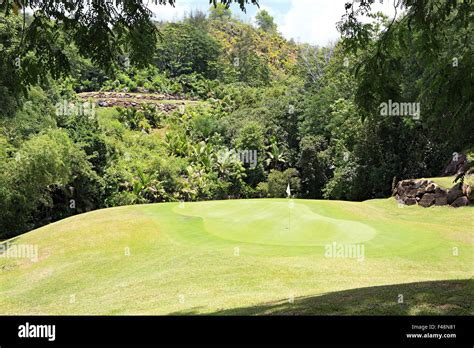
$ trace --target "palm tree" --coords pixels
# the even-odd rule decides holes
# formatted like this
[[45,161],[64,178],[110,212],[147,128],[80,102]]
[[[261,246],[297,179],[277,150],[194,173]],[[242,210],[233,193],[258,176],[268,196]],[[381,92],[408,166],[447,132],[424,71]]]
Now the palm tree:
[[221,177],[227,178],[234,175],[238,178],[242,178],[242,173],[245,171],[243,167],[241,162],[236,154],[234,150],[222,149],[217,155],[216,153],[215,166],[218,172]]
[[187,156],[189,151],[189,146],[186,137],[183,135],[167,132],[165,135],[165,140],[166,140],[165,144],[170,154],[183,157]]
[[208,171],[212,168],[214,157],[212,146],[202,141],[195,146],[191,145],[189,150],[190,156],[194,162],[200,165]]
[[154,202],[164,200],[164,198],[167,194],[163,187],[161,181],[157,180],[154,174],[145,174],[141,169],[137,169],[137,176],[132,182],[132,191],[135,195],[142,202]]
[[265,162],[267,166],[273,169],[280,169],[282,164],[286,163],[286,156],[284,151],[278,147],[276,140],[272,140],[270,145],[267,149],[267,158]]

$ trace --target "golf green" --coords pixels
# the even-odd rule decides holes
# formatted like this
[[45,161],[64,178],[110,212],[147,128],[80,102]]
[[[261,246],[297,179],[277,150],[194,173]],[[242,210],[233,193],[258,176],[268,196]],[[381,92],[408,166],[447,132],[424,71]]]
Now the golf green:
[[226,209],[222,209],[222,202],[186,203],[183,208],[173,209],[176,213],[188,216],[201,217],[207,232],[217,237],[237,242],[256,243],[267,245],[312,246],[324,245],[335,242],[340,243],[356,243],[365,242],[373,238],[376,234],[375,229],[365,224],[356,221],[332,218],[317,213],[319,204],[309,201],[299,202],[294,200],[270,202],[264,205],[259,200],[246,200],[242,201],[234,200],[226,203]]
[[473,314],[474,235],[473,206],[464,208],[400,206],[392,199],[371,200],[362,203],[334,201],[263,199],[158,204],[120,207],[100,210],[71,217],[29,232],[3,244],[11,251],[23,246],[37,250],[37,256],[6,253],[0,258],[0,314],[91,314],[106,315],[129,314],[391,314]]

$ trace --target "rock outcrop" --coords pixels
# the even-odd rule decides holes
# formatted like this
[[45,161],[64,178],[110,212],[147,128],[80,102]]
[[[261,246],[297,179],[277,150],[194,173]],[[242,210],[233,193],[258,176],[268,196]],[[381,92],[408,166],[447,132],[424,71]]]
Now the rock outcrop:
[[457,207],[468,206],[470,203],[469,199],[465,196],[462,196],[458,198],[450,205],[453,207]]
[[431,180],[423,179],[410,179],[399,181],[395,187],[393,194],[399,203],[406,205],[413,205],[417,204],[423,207],[451,205],[453,207],[457,207],[466,206],[474,203],[473,196],[473,188],[469,185],[458,183],[448,190],[439,186]]
[[175,111],[189,102],[194,102],[195,100],[180,95],[160,94],[147,94],[119,92],[84,92],[77,95],[82,100],[93,100],[101,107],[132,107],[141,108],[141,104],[153,104],[161,111],[167,113]]
[[441,174],[441,176],[449,176],[456,175],[461,172],[464,168],[464,167],[467,162],[467,157],[465,154],[459,153],[459,154],[455,152],[452,157],[447,164],[444,170]]
[[458,183],[449,190],[447,198],[448,204],[452,204],[454,202],[459,198],[463,196],[464,196],[463,191],[463,189],[460,183]]

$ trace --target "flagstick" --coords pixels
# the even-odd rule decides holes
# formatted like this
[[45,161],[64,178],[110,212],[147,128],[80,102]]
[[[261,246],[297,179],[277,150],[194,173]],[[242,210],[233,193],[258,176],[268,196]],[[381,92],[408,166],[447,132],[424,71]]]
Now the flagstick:
[[291,208],[289,204],[288,207],[288,232],[291,232]]
[[290,200],[288,207],[289,211],[289,213],[288,217],[289,217],[288,223],[288,227],[289,233],[291,230],[291,197],[291,190],[289,182],[286,190],[287,196]]

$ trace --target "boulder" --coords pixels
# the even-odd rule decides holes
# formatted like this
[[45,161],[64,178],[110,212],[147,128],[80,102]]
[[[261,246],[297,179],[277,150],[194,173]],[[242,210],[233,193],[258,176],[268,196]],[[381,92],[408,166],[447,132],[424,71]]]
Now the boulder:
[[453,155],[450,159],[445,169],[441,174],[441,176],[449,176],[458,174],[463,168],[466,162],[467,162],[467,158],[465,154],[463,154],[453,153]]
[[[432,194],[436,193],[438,191],[442,193],[442,189],[437,185],[430,180],[422,179],[409,179],[398,182],[392,194],[400,201],[407,205],[413,205],[421,201],[426,193],[428,188]],[[433,205],[436,199],[429,196],[422,202],[428,206]]]
[[428,193],[424,194],[418,203],[420,206],[425,207],[429,207],[435,204],[436,200],[435,194],[433,193]]
[[447,205],[447,190],[438,186],[435,190],[434,195],[435,193],[435,205],[440,206]]
[[433,183],[433,182],[427,179],[423,179],[421,180],[415,180],[415,186],[418,188],[425,188],[429,185]]
[[407,187],[412,186],[414,185],[414,181],[412,180],[404,180],[399,182],[399,186],[403,187]]
[[410,180],[404,180],[399,182],[394,191],[394,195],[397,196],[397,195],[402,199],[404,199],[404,197],[414,197],[422,195],[421,192],[424,193],[424,188],[425,184],[423,182],[416,180],[408,179]]
[[448,191],[447,200],[448,204],[452,204],[453,203],[459,198],[463,196],[463,192],[461,183],[459,183],[454,186]]
[[417,204],[423,207],[429,207],[435,205],[439,206],[450,205],[457,207],[468,205],[472,202],[474,202],[474,188],[469,185],[463,185],[459,183],[448,190],[441,187],[432,181],[424,179],[409,179],[398,182],[393,191],[393,196],[401,203],[407,205],[413,205]]
[[434,193],[435,191],[439,186],[435,183],[431,182],[433,183],[428,184],[425,190],[425,192],[430,193]]
[[425,193],[426,193],[424,189],[423,188],[419,188],[416,194],[417,199],[418,198],[422,198]]
[[463,192],[463,196],[464,194],[470,201],[474,201],[474,187],[470,185],[466,185],[465,183],[462,188]]
[[438,186],[435,190],[436,191],[434,191],[437,196],[442,196],[446,195],[447,197],[448,190],[444,188]]
[[458,198],[450,205],[453,207],[459,207],[468,206],[470,204],[469,200],[466,196],[462,196]]
[[410,188],[405,191],[405,196],[410,197],[414,197],[419,196],[420,192],[418,189],[414,188]]

